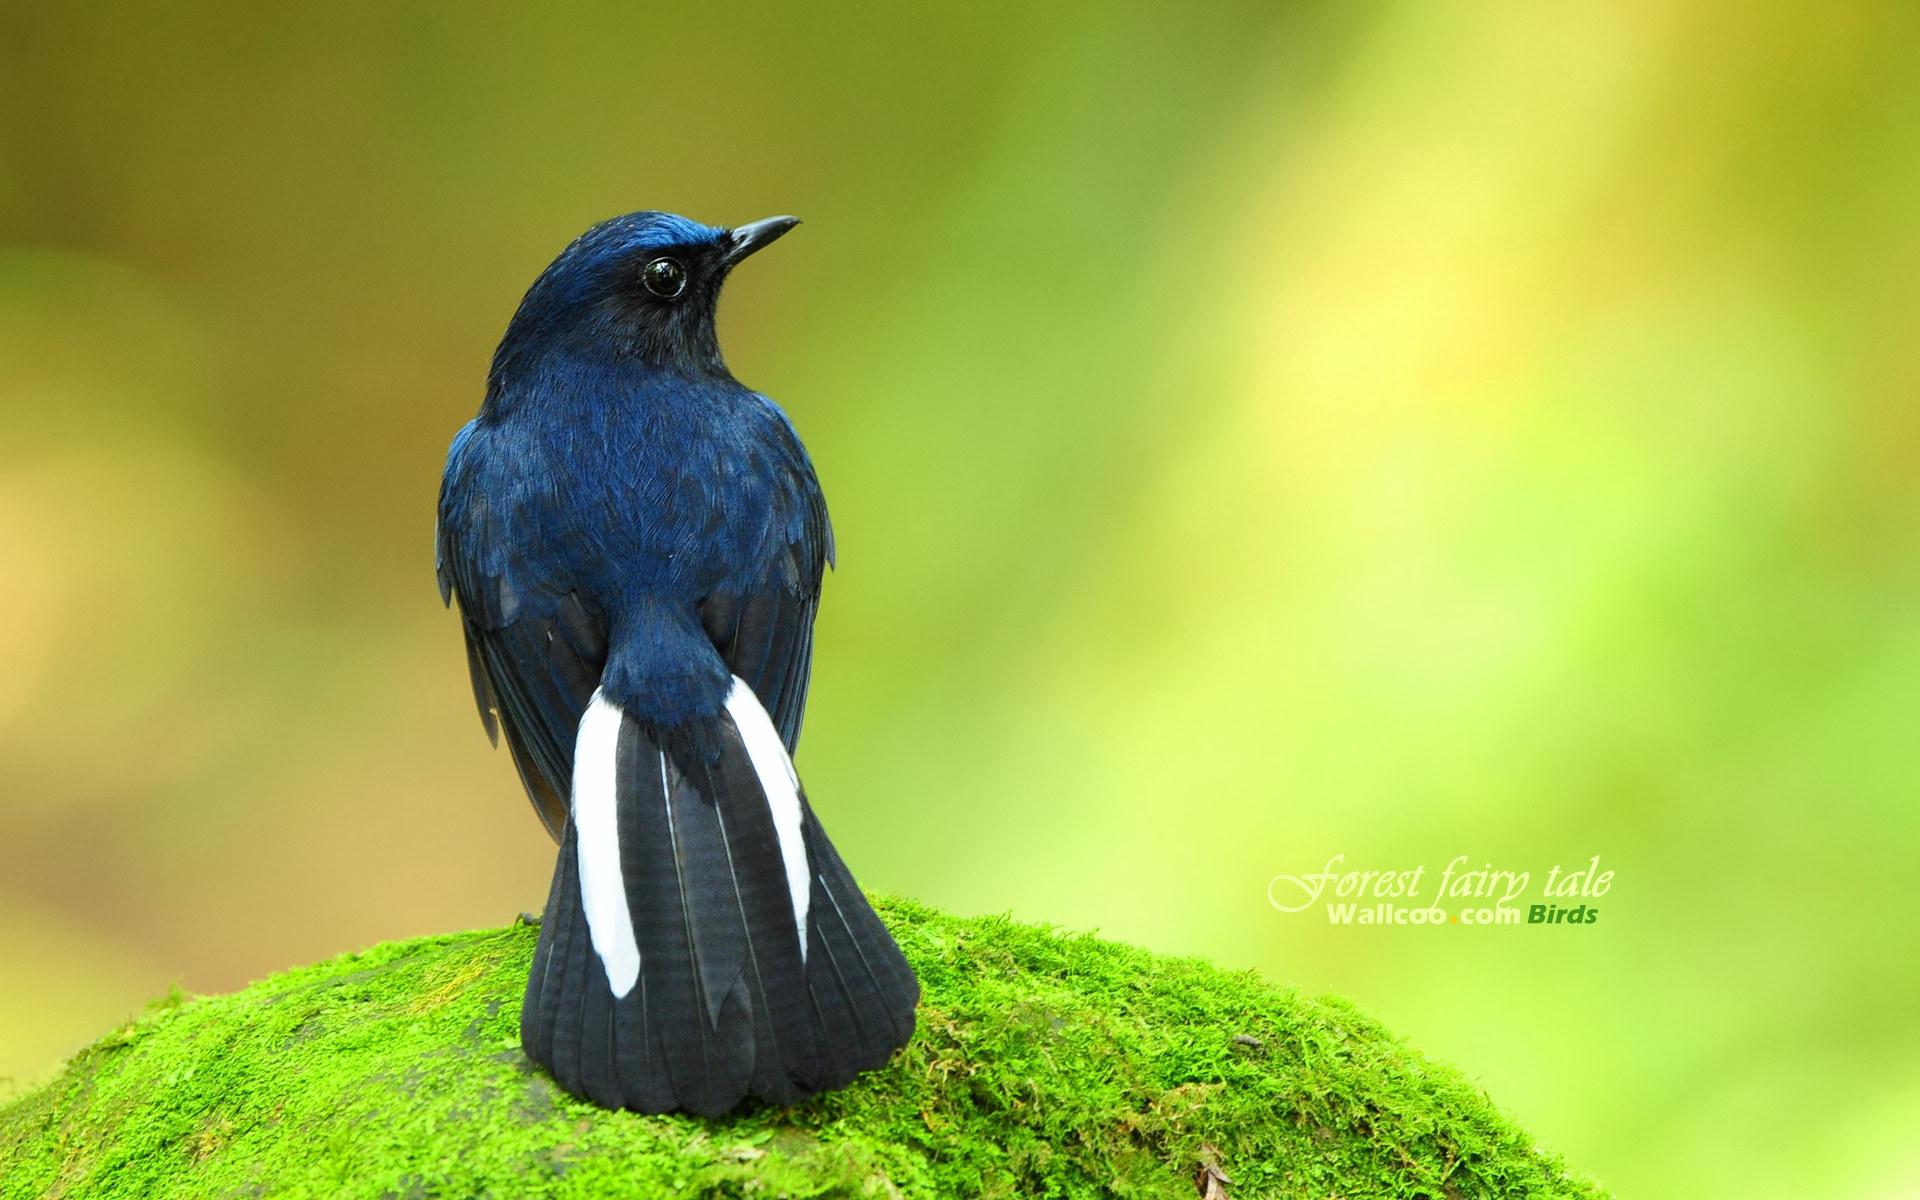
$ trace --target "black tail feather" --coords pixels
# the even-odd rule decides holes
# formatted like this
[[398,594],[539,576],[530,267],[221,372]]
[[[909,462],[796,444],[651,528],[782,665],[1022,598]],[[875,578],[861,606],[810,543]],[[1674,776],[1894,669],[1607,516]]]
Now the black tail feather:
[[810,922],[819,953],[809,960],[808,989],[824,1011],[844,1012],[833,1072],[820,1082],[822,1087],[839,1087],[860,1071],[881,1064],[911,1035],[919,988],[910,966],[858,887],[810,810],[805,826],[813,872]]
[[522,1009],[522,1046],[567,1090],[606,1107],[719,1115],[749,1096],[784,1105],[884,1064],[911,1034],[918,987],[907,964],[802,799],[802,834],[810,875],[804,956],[775,818],[738,729],[724,716],[700,725],[662,731],[622,718],[614,770],[620,871],[640,962],[638,978],[624,995],[616,995],[583,908],[579,827],[568,819]]

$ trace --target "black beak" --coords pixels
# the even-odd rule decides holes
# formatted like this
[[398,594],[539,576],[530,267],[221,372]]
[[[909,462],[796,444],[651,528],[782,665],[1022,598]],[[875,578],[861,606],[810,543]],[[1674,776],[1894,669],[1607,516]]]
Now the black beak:
[[800,223],[798,218],[784,215],[764,219],[733,228],[729,236],[730,244],[724,255],[725,262],[730,266],[734,265],[782,236]]

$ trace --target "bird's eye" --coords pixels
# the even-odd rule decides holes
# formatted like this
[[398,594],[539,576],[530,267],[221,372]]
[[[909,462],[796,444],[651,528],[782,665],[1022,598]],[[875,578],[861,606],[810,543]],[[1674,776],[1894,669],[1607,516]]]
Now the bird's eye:
[[663,299],[675,299],[684,292],[687,281],[686,271],[681,263],[671,257],[661,257],[648,261],[642,269],[642,279],[649,292]]

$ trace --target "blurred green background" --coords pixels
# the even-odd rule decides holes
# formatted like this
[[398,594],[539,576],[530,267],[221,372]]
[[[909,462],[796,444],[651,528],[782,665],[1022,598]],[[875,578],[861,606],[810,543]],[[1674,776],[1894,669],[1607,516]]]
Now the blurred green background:
[[[173,983],[204,992],[380,939],[502,922],[542,901],[553,850],[472,713],[456,622],[434,597],[429,530],[446,441],[477,405],[489,352],[526,283],[584,225],[642,206],[725,224],[791,210],[808,224],[734,280],[722,324],[735,373],[783,401],[812,448],[839,530],[801,767],[820,811],[864,882],[963,912],[1008,910],[1347,994],[1431,1053],[1460,1065],[1544,1142],[1624,1195],[1909,1196],[1920,1192],[1920,965],[1912,923],[1920,692],[1920,77],[1913,5],[971,5],[542,11],[526,6],[10,6],[0,18],[0,944],[0,1072],[20,1088]],[[1344,853],[1353,867],[1583,864],[1596,853],[1618,876],[1594,928],[1360,930],[1273,911],[1266,884]]]

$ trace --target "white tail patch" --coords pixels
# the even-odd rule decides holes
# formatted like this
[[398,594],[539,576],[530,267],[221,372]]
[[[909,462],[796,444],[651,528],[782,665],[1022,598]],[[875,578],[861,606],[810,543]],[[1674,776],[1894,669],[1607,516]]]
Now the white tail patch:
[[810,898],[810,871],[802,834],[802,815],[798,778],[783,743],[768,714],[749,685],[735,675],[725,705],[736,726],[770,808],[788,882],[803,963],[807,953],[807,921]]
[[583,908],[593,947],[601,959],[614,996],[624,998],[638,981],[640,958],[622,873],[618,826],[617,763],[619,735],[625,718],[621,710],[596,689],[578,727],[572,784],[572,797]]

